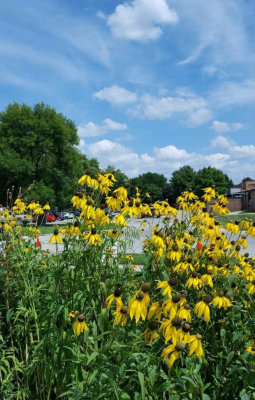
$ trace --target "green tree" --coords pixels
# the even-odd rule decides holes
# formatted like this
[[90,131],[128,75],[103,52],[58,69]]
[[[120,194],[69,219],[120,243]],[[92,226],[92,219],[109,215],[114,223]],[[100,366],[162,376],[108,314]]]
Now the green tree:
[[184,191],[192,187],[193,189],[196,176],[196,173],[191,166],[184,166],[179,169],[173,172],[172,176],[170,180],[170,186],[168,190],[168,198],[171,203],[175,202],[177,197]]
[[[134,195],[135,193],[135,187],[139,187],[141,194],[144,199],[144,201],[149,203],[163,198],[163,192],[167,184],[167,179],[164,175],[155,173],[148,172],[130,180],[131,188],[131,194]],[[150,198],[145,197],[146,193],[150,194]]]
[[253,179],[249,177],[244,177],[242,180],[242,182],[251,181],[253,181]]
[[36,199],[44,201],[47,190],[52,201],[61,208],[69,206],[70,198],[77,184],[77,180],[84,171],[84,167],[89,160],[83,155],[79,151],[76,147],[79,143],[76,126],[73,122],[43,103],[37,104],[33,107],[23,104],[14,103],[7,106],[4,112],[0,112],[0,202],[4,203],[6,196],[6,190],[13,185],[15,186],[14,195],[17,195],[20,185],[24,191],[34,180],[35,184],[28,196],[31,197],[33,193]]
[[202,189],[206,187],[214,185],[216,190],[219,194],[226,194],[227,190],[232,187],[233,187],[233,181],[225,174],[220,170],[213,167],[204,167],[204,168],[198,171],[195,178],[194,185],[194,191],[197,195],[201,196],[203,193]]

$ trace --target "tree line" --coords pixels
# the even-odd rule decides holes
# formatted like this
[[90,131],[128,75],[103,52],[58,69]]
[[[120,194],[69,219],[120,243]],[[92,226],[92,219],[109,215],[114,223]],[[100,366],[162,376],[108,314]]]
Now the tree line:
[[[31,107],[25,104],[12,103],[8,105],[4,111],[0,113],[0,203],[5,205],[7,201],[7,193],[15,199],[20,189],[27,201],[35,200],[43,203],[47,202],[62,209],[70,207],[70,200],[77,187],[77,181],[88,169],[94,176],[101,171],[99,163],[95,158],[90,159],[78,150],[79,140],[75,123],[43,102]],[[165,176],[161,174],[149,172],[142,174],[130,180],[121,170],[109,165],[104,172],[114,172],[117,181],[116,186],[121,185],[129,180],[130,185],[130,195],[135,194],[135,188],[139,187],[143,199],[149,203],[159,199],[167,199],[173,204],[181,192],[190,188],[199,196],[203,187],[214,185],[220,194],[226,193],[227,189],[234,186],[232,180],[220,170],[210,167],[203,168],[196,172],[189,166],[185,166],[174,172],[169,182]]]

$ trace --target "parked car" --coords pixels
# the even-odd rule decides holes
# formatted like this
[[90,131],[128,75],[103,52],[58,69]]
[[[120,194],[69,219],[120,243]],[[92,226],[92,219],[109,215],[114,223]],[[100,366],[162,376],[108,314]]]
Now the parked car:
[[54,216],[55,216],[57,220],[61,220],[61,221],[65,219],[64,214],[63,212],[58,211],[54,211],[52,212]]
[[45,214],[45,215],[47,222],[55,222],[56,218],[54,214],[52,213],[54,212],[49,212]]
[[64,212],[66,211],[62,212],[64,219],[73,219],[74,217],[74,213],[72,212]]

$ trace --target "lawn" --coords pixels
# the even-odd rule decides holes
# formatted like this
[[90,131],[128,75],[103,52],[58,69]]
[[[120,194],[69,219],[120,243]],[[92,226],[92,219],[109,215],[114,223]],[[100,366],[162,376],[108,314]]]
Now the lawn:
[[[139,265],[145,265],[145,259],[146,255],[142,253],[129,253],[128,255],[129,255],[133,257],[132,264]],[[127,255],[123,255],[123,256],[120,261],[123,264],[128,264],[129,260],[126,257]]]
[[[40,234],[53,234],[54,230],[54,229],[58,228],[57,229],[63,228],[67,226],[67,224],[63,224],[59,225],[57,224],[53,224],[55,225],[47,225],[38,227],[40,231]],[[22,230],[23,234],[26,234],[27,227],[23,227]],[[35,227],[35,226],[36,225],[32,226]]]
[[255,213],[251,213],[243,212],[242,213],[235,215],[216,216],[215,215],[215,220],[217,220],[221,225],[225,226],[228,222],[233,221],[239,221],[239,222],[245,219],[247,219],[253,222],[255,222]]

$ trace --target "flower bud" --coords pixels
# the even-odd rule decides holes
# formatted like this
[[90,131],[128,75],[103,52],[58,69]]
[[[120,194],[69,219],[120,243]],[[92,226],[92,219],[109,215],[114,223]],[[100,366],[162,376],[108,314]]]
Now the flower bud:
[[181,299],[181,295],[179,294],[175,294],[172,298],[172,302],[174,303],[178,303]]
[[114,296],[116,297],[120,297],[122,292],[121,287],[120,289],[119,287],[115,289],[114,292]]
[[142,292],[147,293],[149,291],[150,287],[151,286],[149,282],[145,282],[145,284],[144,282],[141,288]]
[[153,331],[157,329],[158,325],[157,321],[153,320],[154,321],[150,321],[149,326],[148,326],[151,331]]
[[128,313],[128,307],[124,306],[122,306],[120,310],[121,313],[125,315],[126,314]]
[[168,282],[170,286],[175,286],[177,283],[177,278],[175,277],[171,277]]
[[180,326],[182,322],[182,318],[176,316],[176,317],[173,318],[171,322],[174,327],[178,327]]
[[175,347],[175,350],[179,352],[184,350],[185,346],[185,344],[179,343],[177,343]]
[[186,323],[185,323],[182,328],[182,329],[185,333],[189,332],[191,328],[190,324]]
[[136,299],[142,301],[140,300],[144,300],[143,299],[145,295],[146,294],[142,291],[141,291],[136,295]]
[[85,319],[84,314],[83,316],[82,314],[78,316],[78,320],[79,322],[83,322]]

